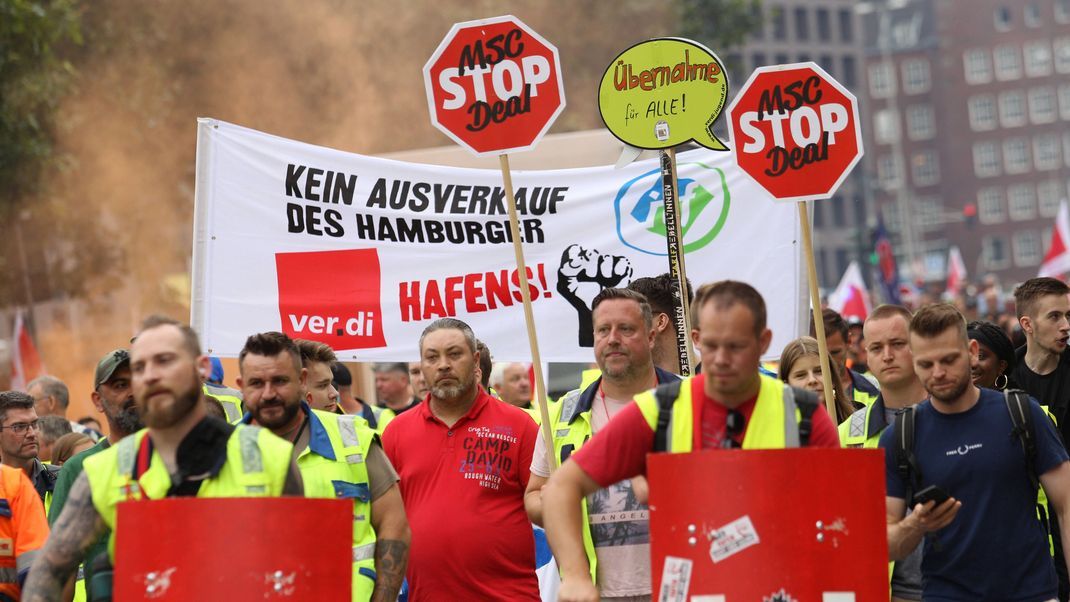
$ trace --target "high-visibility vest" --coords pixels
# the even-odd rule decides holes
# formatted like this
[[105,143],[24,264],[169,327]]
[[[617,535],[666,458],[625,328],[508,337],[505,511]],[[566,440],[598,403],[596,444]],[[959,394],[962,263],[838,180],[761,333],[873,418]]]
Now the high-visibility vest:
[[876,399],[869,405],[854,412],[837,428],[842,447],[874,449],[878,447],[881,434],[889,425],[885,417],[885,405],[882,397],[878,395]]
[[[203,481],[196,496],[201,498],[272,497],[281,495],[291,463],[292,444],[275,436],[267,429],[246,425],[238,425],[228,439],[226,446],[226,461],[218,474]],[[109,555],[114,563],[115,530],[118,504],[122,501],[165,498],[172,485],[171,477],[157,450],[153,451],[149,467],[138,480],[134,478],[137,455],[143,440],[149,434],[146,428],[132,435],[127,436],[111,447],[86,459],[84,469],[90,484],[93,504],[111,532],[108,544]]]
[[202,388],[204,393],[218,400],[223,406],[226,416],[227,422],[234,424],[238,423],[243,417],[243,400],[240,391],[230,388],[205,382]]
[[864,376],[851,370],[847,370],[851,380],[852,390],[852,400],[857,403],[865,407],[872,405],[877,399],[880,393],[879,388]]
[[[592,435],[591,417],[593,401],[598,392],[601,381],[601,373],[597,372],[595,379],[582,388],[569,391],[554,403],[550,403],[548,408],[554,436],[554,452],[559,462],[563,463],[570,455],[583,446]],[[590,569],[592,581],[597,583],[597,557],[590,529],[587,501],[585,497],[581,502],[582,526],[582,538]],[[680,379],[677,375],[655,368],[656,377],[659,384]]]
[[[799,446],[800,438],[798,425],[802,418],[790,386],[774,378],[760,374],[760,388],[753,412],[747,423],[742,445],[742,449],[779,449]],[[693,451],[694,429],[699,426],[694,416],[691,392],[693,377],[688,377],[680,383],[679,393],[672,405],[668,434],[668,452],[677,453]],[[653,390],[637,396],[635,400],[651,429],[656,431],[659,412],[659,405]]]
[[19,574],[27,573],[49,536],[48,523],[37,493],[29,479],[21,469],[2,465],[0,469],[0,595],[5,595],[16,601],[20,598]]
[[305,496],[311,498],[328,498],[351,499],[353,503],[353,548],[352,600],[364,602],[370,599],[375,585],[374,558],[376,535],[370,521],[371,505],[371,493],[366,464],[367,453],[376,434],[360,416],[334,414],[303,407],[309,417],[310,443],[299,455],[297,463],[303,479]]

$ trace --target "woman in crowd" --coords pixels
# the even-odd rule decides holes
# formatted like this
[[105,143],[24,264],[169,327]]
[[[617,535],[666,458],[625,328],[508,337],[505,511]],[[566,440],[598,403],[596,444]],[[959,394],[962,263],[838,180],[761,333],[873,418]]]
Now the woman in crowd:
[[90,437],[82,433],[67,433],[55,441],[52,451],[52,465],[60,466],[74,455],[91,447],[95,444]]
[[1004,330],[995,324],[987,321],[972,321],[967,326],[967,333],[969,338],[978,342],[979,349],[978,360],[971,368],[973,383],[979,387],[1000,390],[1018,387],[1010,378],[1015,366],[1016,358],[1014,346]]
[[[780,358],[779,373],[780,379],[790,385],[816,392],[823,406],[825,403],[822,377],[823,368],[820,364],[818,341],[808,335],[794,340],[784,347]],[[833,393],[837,415],[833,417],[837,424],[846,420],[856,408],[843,392],[837,373],[830,364],[826,367],[831,376]]]

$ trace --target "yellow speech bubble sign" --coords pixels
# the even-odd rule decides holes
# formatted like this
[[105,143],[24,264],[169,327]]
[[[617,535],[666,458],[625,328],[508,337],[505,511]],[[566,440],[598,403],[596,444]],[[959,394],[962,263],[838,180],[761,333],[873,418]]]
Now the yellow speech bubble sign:
[[690,40],[678,38],[659,38],[642,42],[627,49],[615,58],[604,73],[599,90],[599,107],[601,116],[608,129],[619,139],[629,145],[645,149],[660,149],[672,147],[693,140],[700,145],[713,150],[728,150],[727,146],[713,135],[712,126],[723,110],[728,90],[727,74],[720,59],[705,46]]

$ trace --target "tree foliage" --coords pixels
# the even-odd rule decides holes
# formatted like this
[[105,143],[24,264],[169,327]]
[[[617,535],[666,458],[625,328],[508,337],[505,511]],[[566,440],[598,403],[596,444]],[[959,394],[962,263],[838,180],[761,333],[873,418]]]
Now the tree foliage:
[[740,46],[751,32],[762,23],[761,0],[677,0],[676,5],[679,27],[682,36],[704,44],[717,53]]
[[37,191],[41,171],[52,159],[52,130],[55,111],[73,76],[73,67],[61,56],[62,45],[81,42],[80,17],[77,0],[0,0],[0,205],[8,205]]

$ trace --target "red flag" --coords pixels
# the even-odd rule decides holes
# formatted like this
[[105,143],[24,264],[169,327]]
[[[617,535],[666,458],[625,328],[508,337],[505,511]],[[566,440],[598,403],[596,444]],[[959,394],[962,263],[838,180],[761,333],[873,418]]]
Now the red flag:
[[1070,210],[1067,205],[1067,201],[1063,200],[1060,206],[1052,233],[1050,248],[1043,261],[1038,272],[1038,276],[1061,277],[1070,272]]
[[870,308],[869,296],[857,262],[852,261],[849,265],[836,289],[829,296],[828,306],[839,313],[845,318],[854,317],[864,321],[868,315]]
[[960,252],[957,246],[952,246],[949,251],[949,255],[947,273],[946,293],[951,297],[957,297],[959,294],[966,280],[967,274],[966,268]]
[[17,312],[14,331],[14,341],[12,357],[12,369],[11,388],[18,390],[25,390],[26,385],[35,378],[46,373],[44,367],[32,338],[24,323],[21,312]]

